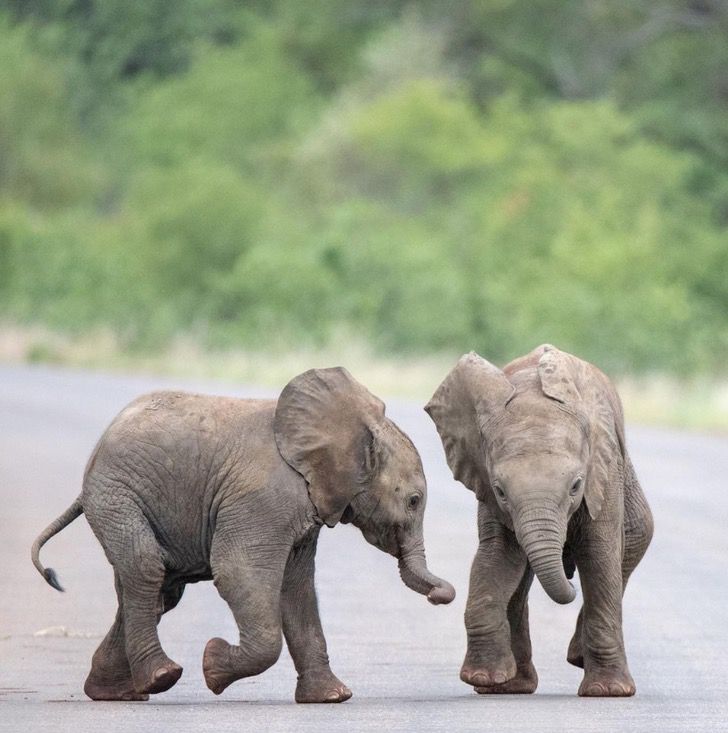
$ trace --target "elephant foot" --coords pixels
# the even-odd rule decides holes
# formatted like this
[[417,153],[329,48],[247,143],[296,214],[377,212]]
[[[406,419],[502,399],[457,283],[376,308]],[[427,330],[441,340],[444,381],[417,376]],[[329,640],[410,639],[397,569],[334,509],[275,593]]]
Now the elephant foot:
[[178,681],[182,674],[184,668],[171,661],[153,671],[150,682],[146,685],[143,691],[152,694],[160,693],[168,690]]
[[145,693],[141,693],[135,690],[132,681],[130,677],[113,682],[109,681],[105,681],[97,677],[92,669],[87,678],[84,685],[84,692],[91,699],[95,701],[148,701],[149,695]]
[[467,684],[477,687],[486,688],[503,684],[516,677],[517,669],[515,658],[511,655],[495,662],[475,664],[471,663],[467,658],[462,667],[460,673],[460,679]]
[[295,702],[300,703],[337,703],[347,701],[352,695],[352,691],[329,670],[318,672],[310,672],[299,676],[295,694]]
[[182,674],[183,668],[171,660],[165,657],[161,661],[158,657],[142,664],[140,669],[133,672],[134,688],[140,693],[158,694],[168,690],[178,681]]
[[578,696],[591,697],[628,697],[634,695],[636,690],[635,684],[630,674],[627,670],[600,668],[586,672],[578,691]]
[[475,691],[479,694],[531,694],[535,692],[538,684],[538,676],[535,668],[531,661],[524,664],[519,665],[515,677],[501,684],[497,684],[489,686],[476,686]]
[[203,654],[203,673],[207,686],[214,694],[219,695],[233,682],[240,678],[230,671],[230,655],[231,645],[223,639],[216,637],[208,641]]

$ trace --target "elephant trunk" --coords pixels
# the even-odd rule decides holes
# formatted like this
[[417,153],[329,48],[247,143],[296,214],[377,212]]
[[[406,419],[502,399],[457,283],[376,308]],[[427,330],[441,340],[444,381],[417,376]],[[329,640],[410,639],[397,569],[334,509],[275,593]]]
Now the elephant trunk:
[[455,598],[455,590],[448,582],[432,574],[427,568],[423,541],[420,539],[400,544],[399,567],[400,575],[405,585],[416,592],[426,596],[429,602],[436,605],[449,603]]
[[526,553],[529,563],[545,591],[551,599],[560,604],[570,603],[575,597],[576,591],[566,577],[563,562],[563,548],[566,537],[566,516],[557,506],[543,505],[538,507],[531,506],[514,517],[514,529],[519,543]]

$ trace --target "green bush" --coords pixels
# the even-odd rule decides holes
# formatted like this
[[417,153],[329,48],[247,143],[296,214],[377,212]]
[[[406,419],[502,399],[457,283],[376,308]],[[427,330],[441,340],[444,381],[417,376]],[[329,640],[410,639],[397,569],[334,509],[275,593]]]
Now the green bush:
[[203,346],[264,348],[327,345],[345,333],[392,354],[477,350],[499,362],[549,340],[617,372],[724,372],[728,351],[728,177],[726,12],[715,3],[687,8],[673,0],[657,9],[648,1],[613,5],[514,0],[492,3],[397,3],[208,0],[169,7],[160,2],[0,2],[0,317],[77,333],[106,326],[130,349],[155,350],[180,334],[192,334]]

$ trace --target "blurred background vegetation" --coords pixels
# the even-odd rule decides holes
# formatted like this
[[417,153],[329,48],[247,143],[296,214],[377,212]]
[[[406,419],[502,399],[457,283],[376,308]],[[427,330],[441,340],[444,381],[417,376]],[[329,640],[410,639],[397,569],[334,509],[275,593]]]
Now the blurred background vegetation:
[[728,3],[724,0],[420,0],[0,0],[0,318],[8,329],[42,329],[49,346],[36,339],[28,358],[52,357],[53,332],[72,338],[105,333],[125,355],[160,353],[183,338],[203,353],[239,349],[262,353],[354,343],[403,360],[474,349],[499,364],[548,340],[619,375],[725,376],[728,353]]

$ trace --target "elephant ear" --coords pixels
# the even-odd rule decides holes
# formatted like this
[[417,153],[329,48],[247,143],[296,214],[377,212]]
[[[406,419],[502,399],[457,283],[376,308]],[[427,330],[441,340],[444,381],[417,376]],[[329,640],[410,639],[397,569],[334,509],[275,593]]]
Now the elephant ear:
[[574,405],[581,401],[581,397],[575,382],[576,373],[575,366],[575,358],[549,345],[543,345],[543,353],[538,362],[538,372],[544,394],[549,397],[562,403]]
[[621,404],[615,389],[607,377],[593,365],[550,346],[546,346],[537,366],[544,394],[564,405],[566,409],[578,415],[589,425],[590,456],[584,495],[590,517],[595,520],[600,513],[606,497],[613,469],[613,462],[620,456],[624,459],[624,430]]
[[311,369],[291,380],[281,393],[275,412],[273,428],[278,450],[287,463],[306,479],[310,497],[321,519],[331,528],[335,525],[352,499],[368,482],[374,469],[375,455],[374,435],[384,418],[385,408],[383,403],[352,377],[345,368]]
[[424,409],[434,421],[443,444],[448,464],[455,478],[475,493],[481,502],[491,495],[481,427],[503,410],[514,391],[513,386],[502,371],[475,353],[471,352],[462,357],[440,385]]

